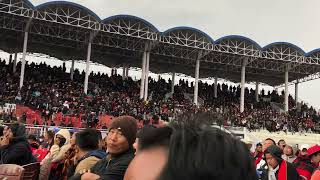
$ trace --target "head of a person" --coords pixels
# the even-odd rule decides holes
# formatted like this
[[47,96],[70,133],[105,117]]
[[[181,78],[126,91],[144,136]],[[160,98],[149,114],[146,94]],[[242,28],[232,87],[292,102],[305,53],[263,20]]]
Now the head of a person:
[[285,140],[281,139],[280,139],[277,144],[278,144],[279,148],[283,151],[286,146],[286,144]]
[[8,138],[11,139],[23,137],[27,136],[26,135],[25,130],[25,126],[21,124],[15,123],[16,124],[12,124],[6,128],[4,135]]
[[47,142],[55,140],[54,139],[55,134],[54,131],[50,130],[46,130],[44,134],[44,141]]
[[182,179],[186,180],[197,179],[214,179],[219,180],[227,179],[231,180],[242,179],[257,179],[255,169],[253,165],[246,145],[231,135],[219,129],[211,127],[210,125],[202,123],[203,120],[208,121],[208,116],[198,114],[186,114],[179,118],[181,121],[168,127],[159,128],[148,132],[139,139],[139,152],[129,166],[125,176],[125,180],[136,180],[140,179],[159,180],[171,180]]
[[310,158],[312,163],[318,166],[320,161],[320,146],[318,145],[317,145],[310,147],[308,150],[308,155]]
[[55,141],[58,141],[58,144],[61,148],[64,144],[65,145],[70,143],[70,133],[68,129],[62,129],[58,131],[55,136]]
[[34,148],[38,148],[39,146],[39,144],[36,136],[31,134],[29,135],[28,135],[27,139],[30,146]]
[[257,144],[256,145],[256,152],[261,153],[262,151],[262,145],[263,144],[259,143]]
[[273,145],[276,145],[275,141],[273,139],[269,138],[268,138],[266,139],[265,139],[262,145],[262,150],[263,152],[269,147]]
[[283,152],[285,155],[290,156],[295,156],[296,155],[298,150],[296,146],[296,145],[287,144],[284,149]]
[[267,163],[269,167],[272,167],[273,169],[277,167],[282,161],[282,151],[279,147],[275,145],[272,145],[268,147],[264,152],[264,156]]
[[307,156],[308,154],[308,150],[309,146],[307,144],[303,144],[302,146],[301,144],[300,151],[300,156]]
[[70,145],[73,146],[76,144],[76,136],[77,132],[74,132],[71,137],[70,141]]
[[159,128],[151,128],[147,130],[143,129],[138,132],[138,136],[136,144],[136,155],[134,159],[130,164],[125,175],[125,180],[135,180],[142,179],[157,180],[159,177],[162,170],[167,162],[170,139],[172,132],[173,131],[171,127],[163,127]]
[[95,129],[86,129],[81,131],[77,133],[76,132],[75,144],[77,149],[81,152],[88,152],[99,149],[99,142],[100,140],[98,136],[97,137],[98,131]]
[[153,132],[154,128],[155,129],[157,128],[154,126],[144,126],[143,128],[138,131],[136,137],[135,141],[133,145],[133,147],[135,150],[137,154],[140,149],[140,144],[142,143],[139,143],[139,139],[145,134],[148,134],[149,130],[151,132]]
[[136,119],[130,116],[121,116],[116,118],[115,118],[111,124],[109,131],[107,135],[107,150],[111,155],[115,155],[120,154],[129,150],[129,149],[133,149],[133,145],[135,141],[136,137],[137,129],[137,124]]

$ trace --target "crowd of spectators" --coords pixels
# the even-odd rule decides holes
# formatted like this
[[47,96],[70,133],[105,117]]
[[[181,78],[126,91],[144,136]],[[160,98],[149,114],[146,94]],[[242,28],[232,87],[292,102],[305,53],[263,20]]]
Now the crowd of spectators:
[[[116,117],[123,115],[130,115],[140,120],[146,120],[155,115],[159,116],[163,120],[169,121],[179,114],[186,112],[214,112],[220,114],[219,123],[221,125],[244,126],[251,130],[264,128],[270,131],[301,132],[311,131],[318,132],[319,116],[315,110],[303,104],[297,108],[294,99],[290,95],[289,100],[290,110],[288,114],[283,114],[277,111],[271,106],[271,102],[279,103],[283,102],[284,93],[279,95],[276,91],[270,92],[261,91],[259,95],[260,102],[256,102],[254,89],[245,88],[245,111],[240,114],[239,105],[240,87],[226,85],[219,83],[217,89],[217,98],[214,97],[214,86],[206,83],[199,82],[199,97],[205,101],[199,106],[194,106],[192,102],[185,98],[184,94],[193,94],[193,82],[181,80],[175,86],[175,90],[173,96],[169,97],[167,95],[171,90],[171,79],[168,83],[163,79],[156,80],[149,78],[149,97],[147,103],[139,99],[140,89],[140,81],[134,81],[131,77],[125,78],[115,74],[110,76],[106,74],[96,73],[91,73],[89,79],[88,94],[83,94],[83,85],[85,73],[75,69],[73,80],[70,79],[70,74],[66,72],[65,65],[58,67],[51,67],[43,63],[37,64],[33,63],[26,65],[24,85],[22,89],[19,89],[20,63],[17,64],[17,71],[13,74],[13,63],[6,64],[4,60],[0,62],[0,103],[16,103],[34,109],[42,117],[43,121],[33,120],[32,124],[41,124],[65,126],[90,127],[108,128],[100,120],[101,115],[108,115]],[[27,118],[26,112],[17,118],[15,112],[5,112],[0,108],[0,118],[7,122],[18,119],[24,123]]]

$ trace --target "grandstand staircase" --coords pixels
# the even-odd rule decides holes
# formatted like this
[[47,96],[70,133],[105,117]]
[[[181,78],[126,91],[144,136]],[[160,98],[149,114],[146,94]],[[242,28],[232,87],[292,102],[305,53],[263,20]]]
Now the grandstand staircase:
[[[193,94],[184,93],[184,98],[190,102],[192,105],[193,103]],[[199,106],[204,105],[204,100],[198,96],[198,104]]]
[[275,111],[280,113],[284,113],[285,112],[284,107],[284,105],[280,103],[272,102],[270,102],[271,108]]

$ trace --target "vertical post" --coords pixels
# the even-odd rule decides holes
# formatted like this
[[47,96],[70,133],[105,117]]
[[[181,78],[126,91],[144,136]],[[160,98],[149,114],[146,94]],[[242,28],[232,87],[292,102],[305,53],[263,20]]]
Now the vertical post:
[[125,74],[126,79],[128,79],[129,75],[129,67],[127,65],[126,69]]
[[219,78],[215,77],[214,88],[214,98],[217,98],[217,91],[218,79]]
[[259,82],[256,82],[256,86],[255,95],[256,102],[259,102]]
[[288,82],[289,74],[288,69],[286,69],[285,74],[285,92],[284,103],[285,107],[283,108],[285,108],[285,112],[288,112],[289,108],[288,95],[289,95],[288,88]]
[[161,75],[159,73],[158,75],[158,81],[162,80],[161,79]]
[[126,78],[126,68],[127,67],[123,66],[122,73],[122,79],[125,80]]
[[298,90],[299,82],[297,79],[297,82],[295,84],[295,94],[296,108],[298,105],[299,100],[298,97],[299,97]]
[[9,54],[9,63],[13,62],[12,61],[12,54]]
[[84,87],[84,93],[87,94],[88,88],[88,80],[90,72],[89,71],[90,66],[91,52],[91,46],[92,38],[92,34],[90,34],[90,37],[88,45],[87,53],[86,68],[85,74]]
[[198,89],[199,73],[200,63],[200,59],[198,58],[196,62],[195,75],[195,79],[194,94],[194,104],[197,105],[198,105]]
[[241,87],[240,102],[240,111],[241,113],[244,112],[244,104],[245,88],[245,74],[246,64],[246,60],[245,60],[242,65],[241,72]]
[[25,67],[26,61],[26,56],[27,46],[28,36],[28,32],[25,32],[24,35],[23,53],[22,58],[21,72],[20,77],[20,85],[19,83],[20,90],[22,88],[24,80]]
[[175,72],[173,72],[172,75],[172,80],[171,89],[171,93],[174,94],[175,78]]
[[146,55],[146,60],[145,75],[145,84],[144,97],[144,101],[147,101],[148,99],[148,86],[149,70],[150,56],[150,52],[147,52]]
[[140,94],[140,99],[143,99],[144,97],[144,87],[145,79],[144,81],[145,77],[145,73],[146,61],[146,52],[144,52],[143,55],[142,62],[141,79]]
[[15,52],[14,56],[13,69],[13,73],[16,73],[17,57],[17,52]]
[[70,72],[70,79],[73,80],[74,74],[74,68],[75,62],[73,59],[72,62]]

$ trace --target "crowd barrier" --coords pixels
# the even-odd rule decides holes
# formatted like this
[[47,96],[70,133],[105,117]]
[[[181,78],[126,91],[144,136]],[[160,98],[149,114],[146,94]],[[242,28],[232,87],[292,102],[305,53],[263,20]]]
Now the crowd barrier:
[[[63,129],[67,129],[74,132],[75,131],[80,131],[86,128],[81,128],[67,127],[51,126],[43,126],[37,125],[39,126],[33,125],[27,125],[26,123],[26,133],[28,134],[32,134],[37,136],[38,137],[43,136],[45,131],[48,129],[54,130]],[[104,129],[96,129],[99,130],[101,132],[103,139],[106,136],[108,131]]]

